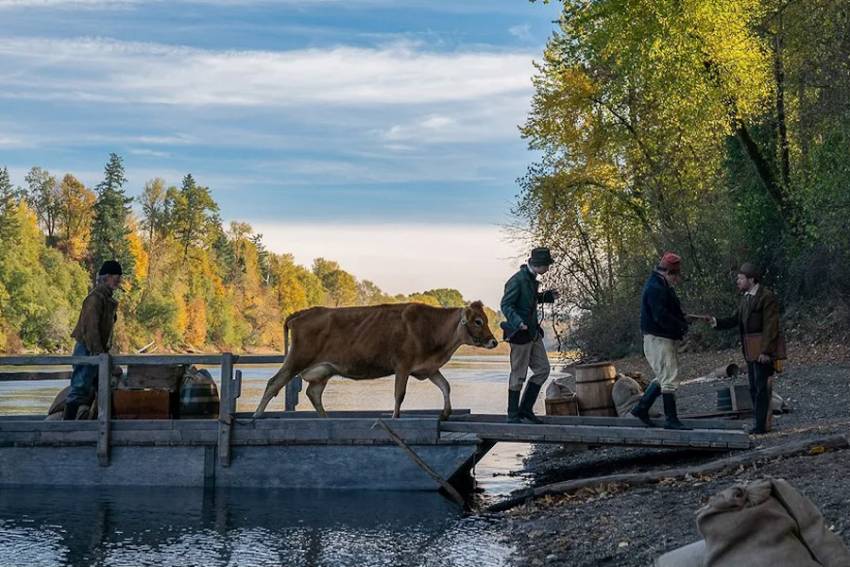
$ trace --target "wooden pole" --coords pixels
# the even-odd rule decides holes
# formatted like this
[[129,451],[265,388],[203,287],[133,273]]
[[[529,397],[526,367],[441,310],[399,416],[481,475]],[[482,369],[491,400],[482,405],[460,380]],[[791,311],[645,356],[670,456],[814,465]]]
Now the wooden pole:
[[111,356],[107,353],[101,353],[98,358],[98,391],[97,395],[98,411],[98,432],[97,451],[98,461],[100,466],[109,466],[110,458],[110,436],[111,414],[111,386],[110,382],[111,374]]
[[218,446],[219,460],[219,464],[224,467],[228,467],[230,463],[231,453],[231,432],[233,417],[234,398],[233,397],[233,357],[232,353],[223,353],[221,360],[221,381]]
[[380,425],[388,434],[393,441],[411,458],[411,460],[430,476],[439,483],[442,487],[457,504],[463,508],[466,504],[464,499],[456,489],[436,472],[411,448],[381,419],[377,419],[376,424]]

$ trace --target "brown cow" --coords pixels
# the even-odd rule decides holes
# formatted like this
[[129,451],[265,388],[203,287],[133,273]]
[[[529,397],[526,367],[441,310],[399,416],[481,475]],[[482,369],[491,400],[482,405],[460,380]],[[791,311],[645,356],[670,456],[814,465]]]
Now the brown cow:
[[292,314],[285,322],[284,333],[291,331],[292,341],[282,368],[270,379],[254,416],[260,417],[273,397],[297,375],[308,383],[306,394],[319,414],[326,417],[321,398],[328,379],[338,375],[356,380],[373,379],[395,374],[395,405],[393,417],[398,417],[406,391],[409,376],[433,382],[442,392],[445,404],[440,419],[446,419],[451,414],[450,386],[439,370],[462,344],[495,349],[497,341],[492,334],[481,302],[477,301],[464,308],[438,308],[416,303],[392,304],[361,307],[334,308],[314,307]]

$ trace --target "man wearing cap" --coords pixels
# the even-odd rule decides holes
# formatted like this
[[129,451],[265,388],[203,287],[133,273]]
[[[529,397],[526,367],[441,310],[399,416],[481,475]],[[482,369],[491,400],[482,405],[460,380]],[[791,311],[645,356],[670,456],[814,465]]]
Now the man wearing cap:
[[640,322],[643,341],[644,353],[655,375],[654,379],[631,413],[649,427],[655,426],[649,416],[649,410],[657,397],[662,395],[665,417],[665,429],[689,429],[678,419],[675,394],[679,385],[678,368],[678,347],[689,327],[674,288],[681,280],[681,258],[673,252],[666,252],[645,284],[641,300]]
[[710,325],[719,330],[738,327],[747,364],[750,392],[754,410],[754,425],[750,432],[754,434],[763,434],[767,432],[767,420],[770,409],[771,392],[768,379],[774,372],[773,362],[780,356],[779,304],[775,295],[771,290],[760,284],[760,275],[756,267],[750,263],[744,263],[737,272],[736,285],[742,296],[736,311],[729,317],[718,319],[714,317],[709,318]]
[[[523,420],[535,423],[542,423],[533,413],[533,407],[542,386],[550,374],[550,366],[543,340],[543,331],[540,325],[537,312],[539,303],[553,303],[559,296],[558,292],[553,290],[539,292],[539,283],[537,276],[546,273],[553,261],[548,248],[540,247],[533,249],[527,262],[507,281],[500,307],[506,321],[501,324],[505,340],[510,343],[511,372],[509,380],[507,422],[517,423]],[[521,391],[530,368],[532,373],[524,392]]]
[[[98,273],[95,287],[84,300],[78,321],[71,335],[77,341],[72,356],[92,356],[110,351],[113,330],[117,315],[118,302],[113,296],[115,290],[120,287],[122,276],[122,269],[118,261],[110,260],[103,263]],[[80,405],[90,405],[93,399],[98,376],[98,367],[93,365],[74,365],[70,391],[66,399],[63,420],[75,420]]]

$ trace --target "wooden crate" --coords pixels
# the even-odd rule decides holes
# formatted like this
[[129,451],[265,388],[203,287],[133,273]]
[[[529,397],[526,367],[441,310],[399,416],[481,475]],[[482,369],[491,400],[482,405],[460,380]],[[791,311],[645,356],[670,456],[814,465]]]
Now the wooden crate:
[[567,398],[545,399],[545,413],[549,416],[566,416],[573,415],[575,416],[579,414],[577,398],[574,395]]
[[114,419],[170,419],[173,414],[172,393],[167,389],[115,389],[113,393],[113,407],[112,414]]

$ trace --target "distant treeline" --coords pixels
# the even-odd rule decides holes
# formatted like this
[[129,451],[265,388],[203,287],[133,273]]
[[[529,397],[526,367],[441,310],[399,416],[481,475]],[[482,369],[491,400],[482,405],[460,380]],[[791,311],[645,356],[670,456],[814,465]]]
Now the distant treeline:
[[[122,158],[112,153],[105,168],[104,180],[91,190],[69,173],[60,179],[39,167],[31,168],[22,187],[13,185],[6,168],[0,169],[0,351],[66,351],[72,346],[70,335],[82,301],[92,285],[93,275],[104,259],[118,259],[127,275],[120,296],[120,311],[115,337],[116,349],[126,353],[155,341],[157,350],[283,348],[282,322],[292,312],[315,305],[345,306],[412,301],[447,307],[461,307],[466,302],[458,290],[436,289],[410,295],[388,295],[368,279],[361,281],[332,261],[317,257],[310,269],[295,263],[292,255],[271,253],[249,224],[235,221],[224,227],[209,188],[201,185],[188,173],[179,187],[169,186],[161,179],[149,180],[133,211],[133,199],[127,196]],[[497,315],[488,311],[495,326]]]
[[[523,135],[543,157],[529,168],[515,212],[528,229],[529,240],[551,244],[560,260],[553,273],[565,297],[562,314],[570,322],[572,341],[590,355],[615,356],[640,349],[638,318],[641,286],[663,250],[674,250],[684,257],[685,281],[680,290],[686,310],[728,313],[735,303],[734,272],[743,260],[761,266],[766,283],[779,291],[789,319],[813,333],[850,325],[850,108],[850,11],[846,0],[727,0],[682,2],[678,0],[564,0],[560,29],[548,42],[534,81],[536,91]],[[713,340],[714,334],[695,324],[691,339]]]

